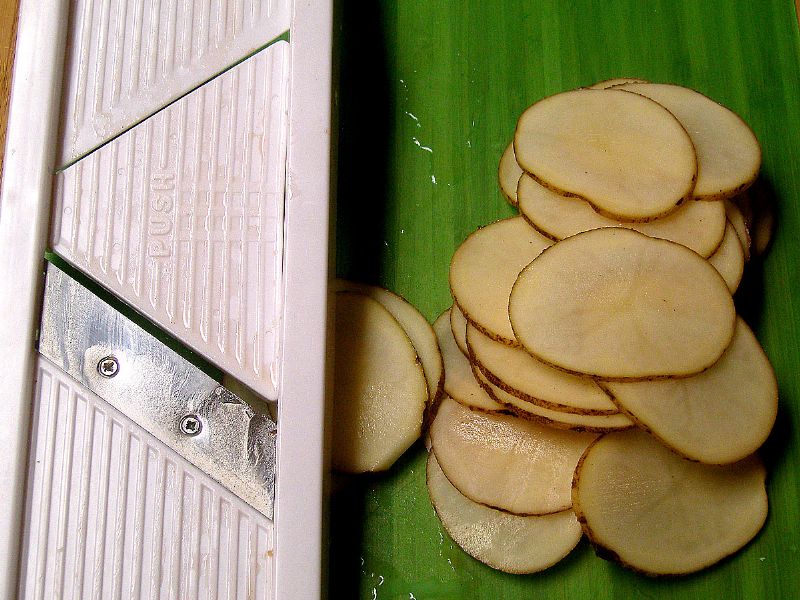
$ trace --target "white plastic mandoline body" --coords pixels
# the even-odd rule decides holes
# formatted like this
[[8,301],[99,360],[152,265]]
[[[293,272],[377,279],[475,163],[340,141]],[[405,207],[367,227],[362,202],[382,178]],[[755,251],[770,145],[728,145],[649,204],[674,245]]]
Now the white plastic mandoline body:
[[[0,376],[6,389],[8,417],[0,420],[0,441],[6,451],[0,469],[0,596],[11,598],[318,598],[322,591],[325,368],[328,264],[332,10],[330,2],[275,0],[22,0],[0,211]],[[275,521],[267,519],[79,384],[34,353],[39,314],[43,252],[49,247],[204,357],[266,397],[278,400],[278,454]]]

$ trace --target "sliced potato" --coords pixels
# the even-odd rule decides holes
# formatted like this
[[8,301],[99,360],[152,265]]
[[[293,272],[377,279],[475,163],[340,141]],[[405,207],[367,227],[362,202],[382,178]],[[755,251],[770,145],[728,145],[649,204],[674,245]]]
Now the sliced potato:
[[563,196],[541,185],[528,175],[523,175],[519,182],[517,197],[520,212],[533,227],[554,240],[560,240],[584,231],[605,227],[627,227],[649,236],[672,241],[683,245],[706,257],[711,255],[720,244],[725,230],[726,212],[723,202],[687,201],[670,214],[649,222],[626,222],[604,216],[595,211],[589,203],[579,198]]
[[604,435],[586,451],[576,471],[573,487],[574,508],[586,534],[602,555],[611,557],[628,567],[649,574],[658,575],[690,573],[712,565],[741,548],[756,535],[764,523],[768,511],[764,468],[758,457],[752,456],[740,462],[724,466],[706,465],[681,458],[639,429]]
[[519,179],[523,172],[516,161],[514,153],[513,143],[510,143],[502,155],[499,163],[498,174],[498,180],[501,191],[508,202],[513,206],[517,207],[517,187]]
[[576,546],[582,535],[581,527],[575,515],[571,510],[540,516],[521,516],[494,509],[472,501],[461,494],[448,480],[432,452],[428,457],[426,469],[427,488],[434,508],[445,529],[454,542],[471,556],[491,567],[505,572],[521,574],[538,572],[551,566],[563,558]]
[[713,267],[696,253],[678,244],[653,238],[625,228],[603,228],[582,233],[556,243],[522,271],[510,294],[509,315],[517,339],[535,358],[564,369],[608,379],[642,379],[667,376],[685,376],[700,372],[716,362],[732,339],[735,322],[734,304],[726,284]]
[[618,414],[619,410],[604,391],[592,380],[564,372],[539,361],[522,349],[508,346],[489,338],[472,326],[468,326],[466,338],[472,361],[478,365],[486,376],[493,384],[522,399],[552,410],[582,414]]
[[519,216],[498,221],[471,233],[455,252],[450,264],[450,287],[455,302],[466,319],[489,337],[510,345],[517,345],[508,316],[508,300],[511,289],[520,271],[546,248],[553,243],[528,225],[523,218]]
[[702,373],[691,377],[655,381],[605,384],[621,407],[639,423],[668,446],[687,458],[707,463],[722,464],[739,461],[756,451],[766,440],[776,419],[778,402],[778,389],[775,375],[768,359],[750,328],[739,317],[733,341],[717,363]]
[[472,410],[448,398],[442,402],[430,430],[433,451],[448,480],[464,495],[473,501],[521,515],[547,514],[562,511],[571,507],[571,488],[572,475],[580,457],[588,445],[596,438],[596,434],[555,429],[509,415],[489,414]]
[[674,114],[689,133],[697,154],[698,171],[693,196],[700,199],[714,199],[731,197],[749,187],[757,176],[761,162],[761,149],[756,137],[748,125],[732,111],[694,90],[679,85],[647,83],[631,83],[614,89],[626,90],[653,99]]
[[473,364],[473,375],[491,399],[521,418],[531,420],[553,428],[602,433],[634,427],[634,423],[628,416],[621,412],[613,414],[580,414],[558,411],[542,407],[519,398],[492,384],[481,370]]
[[691,139],[679,121],[661,105],[640,95],[614,90],[579,89],[548,97],[528,108],[519,119],[514,139],[515,155],[520,166],[544,185],[562,193],[576,195],[590,202],[598,211],[626,220],[648,220],[669,213],[683,200],[691,196],[697,171],[697,161]]
[[380,303],[395,317],[411,340],[419,356],[428,386],[430,403],[434,401],[443,389],[444,379],[444,372],[442,358],[432,326],[422,314],[411,304],[400,296],[386,289],[376,286],[352,282],[340,279],[335,283],[337,291],[346,291],[355,292],[367,295]]
[[736,292],[743,276],[745,261],[745,257],[742,245],[733,225],[728,221],[725,235],[720,246],[715,253],[708,258],[708,262],[716,269],[723,278],[731,294]]
[[733,227],[741,245],[743,252],[744,261],[748,262],[750,258],[750,250],[751,242],[750,233],[744,216],[742,211],[736,203],[729,198],[724,201],[727,219]]
[[334,393],[332,465],[337,470],[354,473],[386,470],[420,436],[424,409],[428,396],[427,383],[414,346],[397,320],[378,302],[362,294],[338,291],[336,299]]
[[507,409],[489,397],[473,376],[471,365],[467,357],[462,353],[457,344],[450,325],[449,308],[434,323],[434,328],[441,351],[444,363],[445,377],[444,390],[446,395],[464,405],[486,411],[504,411]]
[[469,351],[466,340],[466,329],[468,325],[468,322],[461,312],[457,305],[453,304],[450,309],[450,318],[451,330],[458,347],[465,356],[469,357]]
[[618,78],[613,78],[600,81],[587,87],[590,89],[608,89],[617,86],[629,83],[647,83],[647,81],[639,78],[629,78],[622,77]]

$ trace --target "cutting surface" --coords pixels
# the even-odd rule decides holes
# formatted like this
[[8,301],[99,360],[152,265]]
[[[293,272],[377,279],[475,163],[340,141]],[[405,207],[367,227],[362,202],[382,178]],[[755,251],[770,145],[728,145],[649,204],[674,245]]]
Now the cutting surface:
[[431,321],[449,306],[448,267],[453,250],[476,227],[513,214],[496,185],[497,163],[514,130],[516,118],[528,105],[550,94],[615,76],[631,76],[692,86],[736,111],[752,126],[762,144],[764,163],[755,191],[777,205],[777,231],[767,258],[749,263],[736,306],[756,332],[777,371],[781,395],[778,422],[763,451],[769,471],[770,516],[761,534],[743,551],[713,568],[686,578],[647,579],[596,557],[585,541],[563,563],[539,575],[513,577],[484,567],[455,547],[437,521],[424,488],[425,449],[419,443],[385,475],[335,480],[332,501],[331,597],[381,599],[668,598],[793,598],[800,587],[800,316],[800,253],[795,241],[800,225],[800,38],[795,7],[791,0],[771,0],[757,3],[717,1],[591,2],[528,1],[437,3],[418,1],[342,7],[337,274],[386,286],[410,299]]

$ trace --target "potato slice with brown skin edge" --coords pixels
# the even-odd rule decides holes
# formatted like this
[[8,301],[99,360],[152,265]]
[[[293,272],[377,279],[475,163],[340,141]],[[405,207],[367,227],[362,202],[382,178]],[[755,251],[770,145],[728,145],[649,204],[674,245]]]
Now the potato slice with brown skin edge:
[[600,212],[630,221],[647,221],[669,213],[692,194],[697,168],[697,163],[693,145],[685,129],[671,113],[657,103],[639,95],[624,91],[579,89],[545,98],[527,109],[519,119],[514,139],[514,150],[519,165],[545,186],[562,193],[582,197]]
[[499,162],[498,173],[498,180],[501,191],[507,202],[516,208],[518,204],[517,199],[517,187],[519,179],[523,172],[516,161],[512,142],[508,145],[503,153]]
[[677,575],[691,573],[712,565],[739,550],[755,536],[764,524],[768,509],[765,482],[766,473],[762,463],[755,455],[731,465],[707,465],[687,460],[672,452],[640,429],[605,434],[589,447],[582,457],[575,473],[572,494],[575,511],[587,536],[603,558],[612,558],[625,566],[648,575]]
[[535,359],[523,349],[511,347],[490,339],[468,324],[466,336],[472,362],[476,364],[491,383],[524,400],[545,408],[557,411],[579,414],[612,414],[620,412],[605,392],[591,379],[579,377],[554,368]]
[[750,234],[743,213],[735,202],[730,199],[724,200],[726,214],[728,221],[733,227],[742,247],[744,261],[747,262],[750,260],[750,249],[751,243]]
[[464,495],[475,502],[521,515],[548,514],[565,510],[571,507],[571,481],[575,466],[586,448],[598,435],[555,429],[509,415],[489,414],[471,410],[452,400],[444,400],[430,429],[433,451],[448,480]]
[[457,305],[454,303],[450,309],[450,321],[452,333],[459,348],[464,355],[469,358],[469,352],[466,341],[466,329],[469,323],[463,315]]
[[522,217],[517,216],[495,222],[479,229],[468,236],[455,252],[452,258],[449,272],[450,288],[455,302],[466,319],[489,337],[510,345],[517,345],[508,316],[508,297],[519,272],[553,242],[530,227]]
[[657,239],[624,228],[603,228],[579,234],[556,243],[522,271],[510,294],[509,313],[517,339],[535,358],[566,370],[610,380],[637,380],[671,376],[688,376],[706,369],[717,361],[733,337],[735,311],[732,297],[722,277],[705,259],[681,245]]
[[734,112],[694,90],[679,85],[647,83],[643,84],[627,84],[614,89],[626,90],[653,99],[675,115],[688,131],[697,154],[698,170],[693,196],[699,199],[717,199],[731,197],[747,189],[757,177],[761,162],[761,150],[758,141],[749,126]]
[[618,78],[613,78],[597,82],[588,87],[588,89],[608,89],[613,87],[630,83],[647,83],[647,81],[639,78],[629,78],[622,77]]
[[729,221],[726,228],[726,233],[720,246],[715,253],[708,258],[708,262],[718,271],[725,281],[731,294],[735,293],[742,279],[744,270],[745,263],[744,252],[739,238],[733,226]]
[[465,406],[485,411],[494,412],[507,411],[504,407],[490,398],[474,378],[469,360],[459,349],[454,338],[450,325],[449,309],[437,318],[433,326],[441,351],[444,364],[445,376],[444,390],[446,395]]
[[705,257],[710,256],[718,247],[724,234],[726,221],[726,211],[722,201],[687,201],[670,214],[652,221],[641,223],[626,222],[609,218],[596,212],[589,203],[582,199],[560,195],[546,188],[526,174],[519,180],[518,196],[520,213],[533,227],[551,239],[560,240],[582,232],[603,227],[626,227],[652,237],[673,241],[689,248]]
[[778,388],[772,366],[750,328],[739,317],[733,341],[717,363],[701,374],[686,378],[643,382],[604,384],[621,408],[643,427],[676,452],[689,459],[712,464],[725,464],[742,460],[757,450],[767,438],[776,419],[778,402]]
[[430,453],[426,465],[426,482],[432,504],[443,526],[453,541],[469,555],[492,568],[513,574],[527,574],[541,571],[553,565],[563,558],[576,546],[582,535],[581,527],[572,511],[565,511],[542,516],[518,516],[473,502],[461,494],[447,479],[437,461],[435,455]]
[[336,298],[334,392],[332,465],[337,470],[353,473],[386,470],[420,436],[424,410],[428,395],[426,380],[414,346],[397,320],[378,302],[362,294],[338,291]]

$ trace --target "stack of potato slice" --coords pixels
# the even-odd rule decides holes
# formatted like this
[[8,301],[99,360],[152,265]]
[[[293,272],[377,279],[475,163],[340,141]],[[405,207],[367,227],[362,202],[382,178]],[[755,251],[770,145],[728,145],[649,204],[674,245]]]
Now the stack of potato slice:
[[772,367],[752,331],[736,313],[733,297],[751,251],[745,192],[758,175],[762,153],[753,132],[737,115],[694,90],[624,78],[558,94],[537,102],[521,115],[513,140],[499,161],[500,190],[521,215],[492,223],[470,234],[455,252],[449,269],[453,306],[433,324],[445,366],[444,399],[431,426],[428,486],[434,506],[449,534],[466,552],[496,569],[530,573],[546,568],[570,552],[584,532],[602,555],[647,574],[684,574],[712,565],[745,545],[763,525],[767,509],[764,467],[755,454],[770,433],[777,414],[777,385]]

